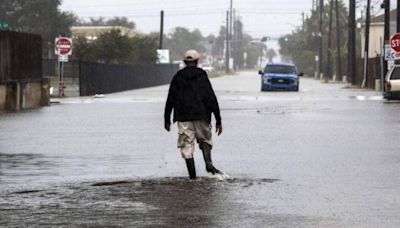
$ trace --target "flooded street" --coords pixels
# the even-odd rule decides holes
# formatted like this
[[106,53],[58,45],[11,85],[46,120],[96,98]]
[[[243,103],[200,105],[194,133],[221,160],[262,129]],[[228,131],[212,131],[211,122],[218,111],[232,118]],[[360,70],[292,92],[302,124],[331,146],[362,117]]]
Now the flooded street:
[[0,227],[49,227],[53,226],[124,227],[400,227],[400,140],[399,101],[386,102],[374,91],[346,88],[344,84],[323,84],[312,79],[302,78],[299,92],[260,93],[260,79],[256,72],[246,72],[211,80],[220,103],[224,133],[218,137],[214,135],[213,161],[216,166],[229,174],[231,178],[222,182],[208,177],[200,150],[196,148],[195,159],[199,180],[189,181],[185,164],[176,146],[177,130],[174,124],[170,133],[163,129],[163,115],[168,86],[162,86],[106,95],[102,98],[87,97],[58,99],[49,107],[17,113],[0,113]]

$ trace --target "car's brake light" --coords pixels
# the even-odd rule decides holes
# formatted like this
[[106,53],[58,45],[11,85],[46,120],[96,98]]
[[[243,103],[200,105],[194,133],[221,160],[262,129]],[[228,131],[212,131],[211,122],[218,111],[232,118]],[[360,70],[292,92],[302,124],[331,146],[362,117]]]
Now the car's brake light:
[[389,80],[387,83],[386,81],[386,87],[387,91],[390,91],[391,89],[391,84]]

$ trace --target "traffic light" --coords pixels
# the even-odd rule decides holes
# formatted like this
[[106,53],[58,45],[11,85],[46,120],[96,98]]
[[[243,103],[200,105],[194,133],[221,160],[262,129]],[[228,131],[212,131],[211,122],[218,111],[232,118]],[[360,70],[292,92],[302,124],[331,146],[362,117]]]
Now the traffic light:
[[269,36],[265,36],[261,38],[261,42],[265,42],[269,40],[271,40],[271,38]]
[[383,0],[382,4],[379,6],[383,9],[384,9],[386,5],[388,0]]

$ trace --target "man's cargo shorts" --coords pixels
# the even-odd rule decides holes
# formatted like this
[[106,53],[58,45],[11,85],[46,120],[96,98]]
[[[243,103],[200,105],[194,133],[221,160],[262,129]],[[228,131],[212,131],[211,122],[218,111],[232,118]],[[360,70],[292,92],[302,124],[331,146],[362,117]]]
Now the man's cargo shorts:
[[193,155],[195,147],[195,139],[197,139],[197,144],[198,142],[201,147],[201,143],[206,143],[212,146],[212,142],[211,137],[212,137],[211,130],[211,126],[207,122],[203,120],[193,121],[179,122],[177,123],[179,136],[177,145],[181,150],[182,157],[185,159],[193,158]]

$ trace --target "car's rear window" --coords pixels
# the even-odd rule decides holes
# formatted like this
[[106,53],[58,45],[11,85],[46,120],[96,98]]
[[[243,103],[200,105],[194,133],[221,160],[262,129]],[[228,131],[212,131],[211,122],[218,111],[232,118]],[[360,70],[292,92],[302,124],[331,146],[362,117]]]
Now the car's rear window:
[[284,74],[296,74],[296,68],[294,66],[282,65],[267,65],[265,68],[264,72],[267,73]]
[[400,80],[400,67],[395,67],[391,75],[390,81],[391,80]]

